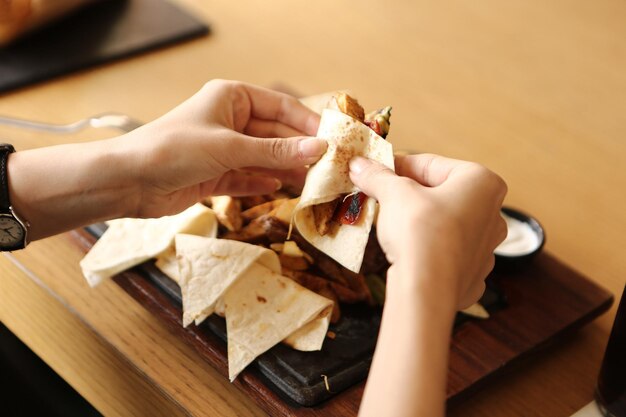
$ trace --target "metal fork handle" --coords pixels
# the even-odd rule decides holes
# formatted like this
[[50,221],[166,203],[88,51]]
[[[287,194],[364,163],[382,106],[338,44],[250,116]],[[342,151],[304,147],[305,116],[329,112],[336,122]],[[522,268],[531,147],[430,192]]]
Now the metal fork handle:
[[12,117],[0,116],[0,124],[21,128],[56,133],[70,133],[78,131],[89,126],[96,128],[116,128],[124,132],[128,132],[142,125],[142,123],[133,119],[126,115],[113,113],[103,113],[103,114],[90,117],[68,124],[57,124],[21,119]]
[[143,125],[143,123],[128,116],[123,114],[107,113],[92,117],[88,121],[90,126],[96,128],[100,128],[111,127],[116,128],[125,132],[131,131]]
[[0,116],[0,124],[16,127],[36,130],[63,133],[69,133],[80,129],[90,124],[88,120],[81,120],[70,124],[62,125],[47,123],[33,121],[9,117]]

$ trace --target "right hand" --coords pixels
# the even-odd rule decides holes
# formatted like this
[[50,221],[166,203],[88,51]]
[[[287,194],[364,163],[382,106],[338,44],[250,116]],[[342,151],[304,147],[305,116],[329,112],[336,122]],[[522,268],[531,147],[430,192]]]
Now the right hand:
[[[350,164],[350,178],[357,187],[380,203],[380,212],[377,225],[378,240],[392,266],[388,277],[400,283],[388,283],[388,291],[393,291],[394,286],[400,291],[434,286],[438,292],[451,292],[455,299],[457,309],[465,308],[478,300],[485,289],[484,280],[494,266],[494,250],[507,234],[506,224],[499,212],[507,189],[503,180],[497,175],[479,164],[451,159],[431,154],[396,157],[396,173],[373,161],[360,157],[353,158]],[[393,274],[399,269],[398,265],[402,265],[403,274]],[[437,276],[436,280],[427,277]],[[407,267],[411,273],[406,275]]]

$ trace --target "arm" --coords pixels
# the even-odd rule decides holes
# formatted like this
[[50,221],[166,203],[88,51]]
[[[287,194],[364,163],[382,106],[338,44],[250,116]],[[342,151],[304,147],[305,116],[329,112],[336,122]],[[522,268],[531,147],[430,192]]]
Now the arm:
[[379,200],[378,239],[391,265],[387,278],[387,296],[377,346],[360,410],[361,416],[411,416],[415,415],[444,416],[449,344],[455,312],[475,302],[484,290],[484,280],[494,265],[493,249],[506,237],[506,225],[499,213],[507,185],[497,176],[480,165],[429,155],[396,158],[397,175],[381,165],[361,158],[351,160],[351,179],[361,190]]
[[436,272],[429,272],[424,268],[407,262],[396,264],[388,275],[387,298],[375,353],[360,411],[361,416],[443,416],[446,397],[445,392],[450,338],[456,307],[449,298],[442,296],[442,291],[435,285],[422,285],[418,288],[406,288],[398,282],[400,276],[415,278],[418,273],[427,282],[432,282],[439,278]]
[[112,139],[88,143],[64,145],[19,152],[10,155],[8,165],[10,199],[17,213],[31,223],[30,236],[31,241],[95,222],[118,217],[157,217],[178,213],[209,194],[241,195],[271,193],[283,184],[296,185],[303,183],[306,165],[315,162],[326,149],[325,141],[309,137],[316,133],[319,117],[290,96],[238,82],[216,80],[208,83],[195,95],[164,116],[128,134]]

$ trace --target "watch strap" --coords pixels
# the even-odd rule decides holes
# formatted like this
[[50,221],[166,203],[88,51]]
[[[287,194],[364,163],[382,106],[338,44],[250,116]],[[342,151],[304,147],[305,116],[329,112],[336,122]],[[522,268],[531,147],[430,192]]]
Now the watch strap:
[[0,213],[8,213],[10,210],[11,203],[10,205],[8,182],[8,174],[7,169],[8,155],[16,151],[12,145],[4,143],[0,143]]

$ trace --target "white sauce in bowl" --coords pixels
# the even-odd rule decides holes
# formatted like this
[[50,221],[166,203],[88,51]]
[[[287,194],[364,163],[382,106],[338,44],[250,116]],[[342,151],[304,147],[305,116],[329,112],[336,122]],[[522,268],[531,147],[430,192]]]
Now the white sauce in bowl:
[[501,213],[507,224],[508,233],[504,241],[495,249],[495,253],[499,255],[512,256],[519,256],[529,254],[538,248],[541,243],[540,239],[535,230],[527,223],[514,218],[503,213]]

